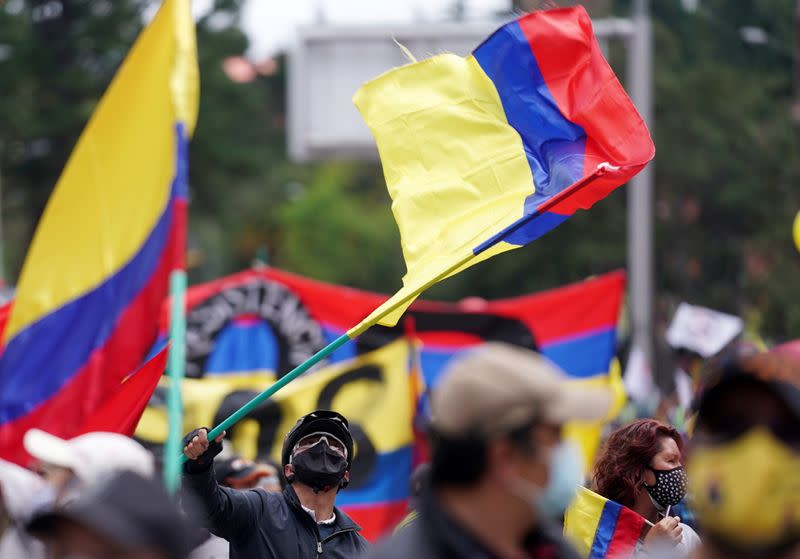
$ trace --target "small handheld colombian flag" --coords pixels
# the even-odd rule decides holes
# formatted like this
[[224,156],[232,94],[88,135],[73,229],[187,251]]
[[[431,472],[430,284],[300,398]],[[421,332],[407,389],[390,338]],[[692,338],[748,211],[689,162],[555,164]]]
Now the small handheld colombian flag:
[[589,559],[627,559],[633,557],[634,553],[647,525],[647,521],[634,511],[585,488],[580,487],[575,499],[566,511],[564,533],[582,557]]
[[357,334],[376,322],[392,326],[410,303],[428,286],[482,260],[533,241],[566,220],[578,209],[587,209],[640,171],[654,157],[654,146],[644,122],[604,58],[593,35],[591,19],[582,7],[533,12],[501,27],[466,58],[447,53],[395,69],[362,86],[353,99],[376,139],[407,265],[403,288],[350,333]]

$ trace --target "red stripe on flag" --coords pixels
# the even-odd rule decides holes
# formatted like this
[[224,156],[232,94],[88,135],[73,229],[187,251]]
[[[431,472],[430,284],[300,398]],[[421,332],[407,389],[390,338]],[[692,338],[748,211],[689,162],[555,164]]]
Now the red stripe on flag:
[[607,553],[607,557],[615,559],[627,559],[632,557],[638,540],[642,532],[645,521],[643,517],[626,507],[621,507],[614,532]]
[[166,346],[123,382],[114,394],[107,398],[87,419],[79,430],[77,434],[82,434],[96,431],[113,432],[133,436],[136,427],[166,367],[169,346]]
[[406,499],[401,501],[363,505],[349,505],[342,508],[354,521],[362,527],[361,535],[369,541],[373,542],[390,533],[399,522],[405,517],[408,512]]
[[533,333],[539,346],[578,335],[606,328],[615,328],[624,291],[625,273],[620,270],[602,276],[530,296],[511,299],[493,301],[488,304],[487,311],[523,321]]
[[[546,84],[561,112],[567,119],[583,128],[588,138],[585,147],[584,171],[586,175],[593,173],[599,164],[605,162],[640,162],[603,176],[550,209],[552,212],[569,215],[580,209],[587,209],[637,173],[653,156],[655,148],[652,143],[640,140],[649,136],[646,126],[607,62],[593,34],[591,19],[581,7],[578,19],[574,17],[575,7],[537,12],[536,16],[519,18],[519,24],[528,41]],[[569,38],[569,46],[580,59],[574,79],[564,79],[563,42],[549,40],[555,36]],[[602,145],[596,142],[601,139]]]

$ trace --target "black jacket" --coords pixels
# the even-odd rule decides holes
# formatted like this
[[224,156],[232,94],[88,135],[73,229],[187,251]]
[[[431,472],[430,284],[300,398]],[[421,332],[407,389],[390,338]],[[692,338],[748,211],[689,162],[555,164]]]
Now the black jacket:
[[230,541],[230,558],[235,559],[260,559],[264,558],[287,559],[349,559],[357,557],[367,549],[367,543],[359,533],[360,527],[338,508],[334,509],[336,516],[333,533],[322,540],[316,524],[309,514],[302,508],[294,490],[288,485],[282,494],[270,493],[260,489],[242,491],[218,486],[212,466],[204,471],[194,473],[184,472],[184,483],[205,505],[206,525],[212,533]]
[[[441,506],[433,493],[427,490],[420,500],[419,516],[400,530],[391,538],[374,547],[365,555],[365,559],[403,559],[414,558],[437,559],[495,559],[494,555],[484,547],[464,528],[457,523]],[[526,540],[526,548],[531,559],[579,559],[578,555],[565,541],[557,529],[548,529],[533,531]]]

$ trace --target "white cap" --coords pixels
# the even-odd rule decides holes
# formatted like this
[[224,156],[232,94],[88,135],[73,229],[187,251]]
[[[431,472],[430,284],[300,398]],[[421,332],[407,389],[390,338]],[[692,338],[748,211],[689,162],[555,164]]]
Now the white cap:
[[13,463],[0,459],[0,489],[2,489],[2,499],[11,517],[18,520],[22,518],[29,512],[37,494],[44,489],[47,485],[43,478],[24,468]]
[[153,455],[133,439],[119,433],[101,432],[92,432],[67,440],[55,436],[37,429],[31,429],[25,433],[23,441],[26,451],[40,461],[72,470],[83,483],[90,483],[109,474],[125,470],[132,471],[146,477],[154,477],[155,463]]

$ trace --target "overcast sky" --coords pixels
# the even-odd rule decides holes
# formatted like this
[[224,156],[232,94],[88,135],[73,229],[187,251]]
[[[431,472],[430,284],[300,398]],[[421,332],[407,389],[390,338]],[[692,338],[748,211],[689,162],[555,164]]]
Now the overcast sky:
[[[329,23],[367,24],[374,23],[426,21],[438,21],[446,18],[456,2],[452,0],[327,0],[247,0],[242,15],[242,24],[251,41],[251,48],[248,54],[251,58],[258,59],[269,56],[291,44],[296,27],[323,21]],[[463,0],[468,18],[477,18],[509,8],[511,0]]]

